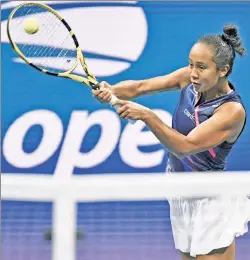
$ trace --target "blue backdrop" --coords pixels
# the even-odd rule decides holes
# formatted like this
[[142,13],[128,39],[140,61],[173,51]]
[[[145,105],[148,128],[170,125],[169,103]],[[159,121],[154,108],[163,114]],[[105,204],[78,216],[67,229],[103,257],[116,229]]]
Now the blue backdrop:
[[[41,173],[50,174],[63,172],[67,174],[155,172],[165,171],[166,157],[165,150],[141,123],[132,126],[121,120],[108,105],[102,105],[92,98],[90,90],[80,84],[65,79],[55,78],[44,75],[21,63],[8,42],[6,31],[6,20],[11,11],[18,3],[2,1],[1,7],[2,69],[2,115],[1,149],[2,173]],[[105,80],[112,84],[127,79],[142,79],[166,74],[187,64],[189,50],[198,38],[204,34],[221,33],[224,24],[233,23],[239,26],[245,47],[250,52],[250,2],[180,2],[98,3],[70,2],[59,3],[47,1],[64,16],[74,30],[85,53],[88,63],[99,80]],[[169,216],[169,206],[167,201],[136,202],[112,202],[78,203],[77,224],[84,234],[84,238],[77,243],[77,259],[129,259],[150,259],[180,259],[174,248]],[[3,201],[2,231],[3,239],[3,259],[10,260],[18,256],[23,259],[51,259],[51,242],[44,240],[44,230],[52,226],[52,203],[39,202]],[[178,100],[179,92],[171,92],[137,98],[138,102],[155,110],[168,124]],[[229,156],[228,163],[228,170],[250,170],[250,124],[247,123],[245,130]],[[230,79],[241,94],[247,110],[250,111],[249,90],[250,76],[250,59],[247,55],[244,59],[237,58]],[[250,259],[249,233],[237,240],[236,259]]]
[[[125,121],[120,120],[109,105],[101,105],[92,97],[89,89],[74,82],[44,75],[21,63],[9,44],[5,30],[7,17],[15,4],[3,2],[2,7],[2,133],[2,172],[35,173],[52,174],[56,171],[64,170],[70,174],[98,173],[161,172],[165,170],[166,156],[164,149],[143,125],[139,124],[133,128]],[[127,79],[142,79],[166,74],[187,64],[189,50],[200,36],[211,33],[221,33],[224,24],[233,23],[239,26],[245,48],[250,51],[249,25],[250,21],[250,2],[186,2],[92,3],[54,3],[50,5],[58,10],[75,30],[90,66],[100,81],[105,80],[112,84]],[[245,130],[230,155],[228,161],[228,170],[250,170],[250,126],[248,122]],[[156,110],[168,123],[179,98],[179,92],[171,92],[137,98],[138,102]],[[241,94],[247,110],[250,111],[249,91],[250,76],[249,72],[250,62],[249,56],[237,58],[230,79]]]

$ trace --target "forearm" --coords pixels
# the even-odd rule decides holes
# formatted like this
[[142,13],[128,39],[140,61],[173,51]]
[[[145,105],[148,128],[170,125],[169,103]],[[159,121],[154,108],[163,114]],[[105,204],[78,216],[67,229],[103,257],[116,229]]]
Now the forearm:
[[176,90],[180,88],[176,82],[174,81],[168,80],[168,76],[159,76],[161,77],[157,77],[143,80],[131,80],[123,81],[113,86],[113,94],[119,98],[125,100],[133,99],[134,98],[139,96],[165,91],[169,91]]
[[187,139],[186,136],[180,133],[163,123],[157,115],[150,110],[149,110],[147,114],[145,115],[143,119],[142,119],[151,131],[158,139],[169,151],[175,155],[180,158],[186,156],[190,151],[190,147]]
[[190,81],[188,69],[189,68],[185,67],[177,70],[176,71],[164,76],[160,76],[147,79],[143,80],[131,80],[123,81],[113,86],[113,94],[119,98],[125,100],[131,99],[143,95],[150,94],[158,92],[166,91],[170,91],[179,89],[183,86],[186,86]]
[[140,80],[126,80],[128,81],[124,81],[120,82],[112,87],[113,93],[113,94],[119,98],[124,100],[128,100],[136,97],[140,95],[140,89],[142,88],[142,84],[144,84],[144,81]]

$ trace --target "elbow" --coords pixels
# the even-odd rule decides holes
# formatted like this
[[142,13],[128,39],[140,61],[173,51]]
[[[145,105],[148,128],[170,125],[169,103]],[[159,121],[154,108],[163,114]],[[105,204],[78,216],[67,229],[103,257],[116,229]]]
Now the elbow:
[[168,147],[165,148],[168,149],[170,153],[171,153],[176,157],[179,159],[181,159],[187,156],[188,154],[183,151],[179,150],[175,149],[177,150],[171,149]]
[[179,159],[183,159],[183,158],[193,154],[196,153],[193,145],[185,138],[182,143],[182,144],[177,146],[177,147],[178,148],[171,152]]

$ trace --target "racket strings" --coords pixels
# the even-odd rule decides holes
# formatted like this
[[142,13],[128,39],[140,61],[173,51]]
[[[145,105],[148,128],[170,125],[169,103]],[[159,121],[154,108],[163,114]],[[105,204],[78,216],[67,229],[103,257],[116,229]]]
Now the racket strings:
[[[57,47],[45,46],[47,47],[41,48],[36,52],[33,54],[35,54],[39,57],[52,57],[54,52],[55,51]],[[51,26],[47,26],[51,24],[51,21],[49,20],[47,20],[45,24],[45,29],[47,32],[48,37],[47,44],[48,46],[48,44],[54,36],[56,31],[59,27],[58,23],[53,25],[53,29],[52,30]],[[49,59],[47,59],[48,65],[43,67],[46,69],[52,67],[52,61]],[[48,18],[44,14],[41,20],[45,20],[44,21]],[[31,47],[34,48],[34,46]]]
[[[61,21],[57,20],[59,19],[54,20],[54,17],[50,15],[51,16],[47,16],[47,12],[46,14],[43,14],[42,20],[47,20],[45,24],[45,29],[48,33],[48,42],[50,42],[54,40],[55,38],[56,40],[55,35],[58,30],[60,30],[60,26],[62,26]],[[49,57],[54,56],[54,52],[56,51],[57,47],[55,46],[56,47],[47,46],[46,48],[42,48],[40,52],[37,54],[41,57]],[[69,51],[65,49],[61,49],[57,57],[65,57],[68,52]],[[72,37],[70,35],[70,38],[68,33],[67,37],[62,40],[59,44],[61,46],[65,46],[65,41]],[[49,69],[53,64],[54,63],[50,60],[47,60],[51,62],[50,63],[45,69]],[[53,24],[51,23],[54,23],[53,27],[49,25]]]
[[[31,5],[27,5],[17,10],[17,11],[12,19],[10,31],[13,42],[17,45],[20,50],[28,59],[32,63],[38,67],[54,73],[58,73],[68,71],[72,69],[77,59],[76,47],[71,35],[67,29],[63,24],[54,14],[39,6]],[[29,34],[24,31],[23,24],[28,17],[36,18],[39,23],[39,30],[34,34]]]
[[[16,26],[18,31],[22,32],[23,29],[24,31],[23,25],[24,19],[25,21],[25,16],[29,16],[30,14],[32,17],[36,10],[34,9],[36,8],[29,8],[27,11],[27,8],[23,8],[21,9],[22,11],[20,17],[23,17],[23,19],[19,19],[18,25]],[[34,45],[22,44],[21,46],[20,44],[20,49],[23,53],[24,52],[26,47],[27,50],[26,51],[32,53],[34,49],[35,46]],[[21,42],[24,36],[23,33],[20,33],[16,38],[16,43]]]

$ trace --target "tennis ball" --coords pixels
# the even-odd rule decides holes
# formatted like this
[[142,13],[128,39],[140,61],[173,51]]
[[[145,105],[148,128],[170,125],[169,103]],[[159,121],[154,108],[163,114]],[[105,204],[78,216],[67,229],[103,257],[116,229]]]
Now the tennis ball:
[[30,18],[25,19],[24,22],[24,29],[26,33],[31,34],[35,34],[39,29],[39,23],[37,19],[35,18],[30,17]]

